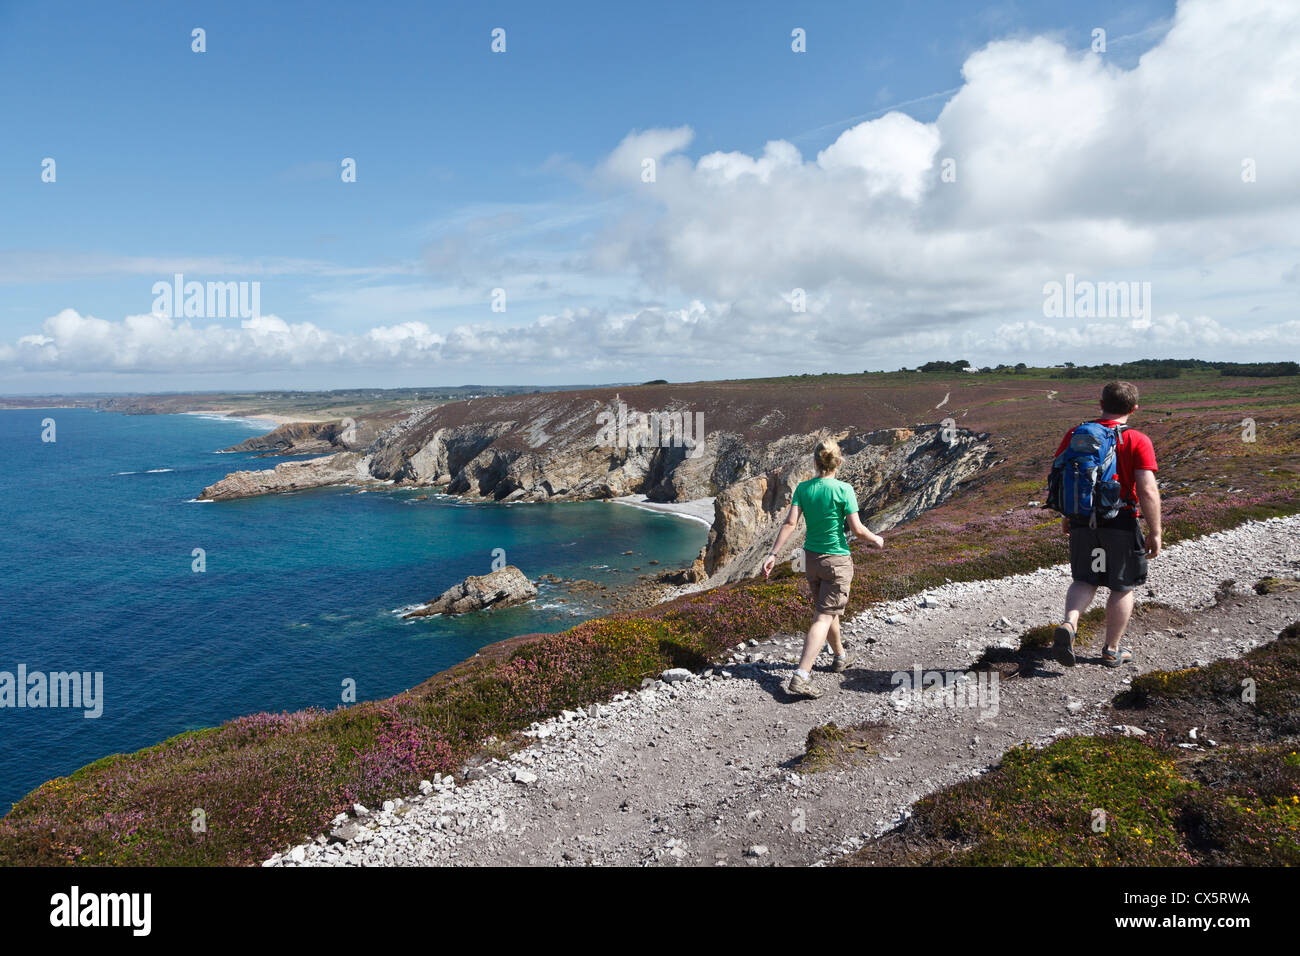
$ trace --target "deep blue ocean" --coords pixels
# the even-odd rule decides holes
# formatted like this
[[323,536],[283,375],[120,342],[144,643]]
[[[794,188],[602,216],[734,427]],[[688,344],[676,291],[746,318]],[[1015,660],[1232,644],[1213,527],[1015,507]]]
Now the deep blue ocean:
[[[103,714],[88,720],[81,710],[0,708],[0,812],[37,785],[108,754],[133,751],[178,733],[254,712],[338,706],[344,679],[355,680],[358,701],[390,696],[474,654],[481,646],[519,633],[560,631],[600,611],[551,585],[531,605],[458,617],[403,621],[396,610],[434,598],[467,575],[489,572],[495,547],[533,579],[544,573],[625,585],[642,573],[690,563],[708,535],[703,523],[602,502],[496,505],[420,496],[428,490],[325,489],[220,503],[195,503],[197,492],[235,469],[271,467],[282,459],[215,453],[271,426],[187,415],[131,416],[80,409],[0,410],[0,640],[0,672],[103,672]],[[56,441],[43,443],[41,421],[55,419]],[[193,551],[204,550],[207,571],[195,573]]]

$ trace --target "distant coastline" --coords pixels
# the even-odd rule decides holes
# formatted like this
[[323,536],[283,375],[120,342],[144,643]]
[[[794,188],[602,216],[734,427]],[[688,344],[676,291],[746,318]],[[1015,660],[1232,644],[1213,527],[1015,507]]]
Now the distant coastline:
[[235,409],[206,409],[202,410],[189,410],[180,413],[194,416],[226,419],[238,421],[252,421],[269,423],[272,427],[287,424],[301,422],[319,422],[332,420],[328,418],[308,415],[284,415],[263,413],[250,415],[241,414]]

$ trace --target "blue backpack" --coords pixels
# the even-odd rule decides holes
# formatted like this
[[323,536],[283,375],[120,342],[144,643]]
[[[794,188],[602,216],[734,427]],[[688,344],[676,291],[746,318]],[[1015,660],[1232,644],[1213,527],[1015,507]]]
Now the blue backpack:
[[1117,451],[1127,426],[1106,426],[1096,422],[1085,422],[1075,428],[1065,449],[1054,459],[1048,482],[1047,507],[1069,517],[1087,517],[1094,528],[1098,517],[1109,519],[1117,515],[1123,503],[1117,468]]

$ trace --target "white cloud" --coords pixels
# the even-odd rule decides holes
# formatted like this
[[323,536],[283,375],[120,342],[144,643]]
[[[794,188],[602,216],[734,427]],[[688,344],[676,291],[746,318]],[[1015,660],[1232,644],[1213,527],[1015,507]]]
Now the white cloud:
[[[1185,319],[1174,312],[1151,320],[1133,319],[1089,323],[1083,326],[1063,327],[1040,321],[1028,321],[1004,324],[998,327],[987,351],[1009,353],[1021,351],[1095,351],[1103,347],[1122,352],[1128,357],[1144,356],[1151,347],[1180,350],[1195,349],[1300,348],[1300,320],[1294,320],[1263,328],[1234,329],[1226,327],[1208,316],[1200,315]],[[1260,360],[1273,360],[1278,353],[1271,351],[1260,353]],[[1285,352],[1288,357],[1296,353]]]
[[693,131],[688,125],[672,129],[653,129],[645,131],[634,131],[626,136],[597,169],[598,177],[616,185],[640,184],[645,161],[652,159],[658,165],[667,155],[679,153],[687,147],[693,138]]
[[934,125],[920,123],[901,113],[891,112],[877,120],[861,124],[848,130],[818,156],[818,165],[825,170],[850,169],[861,172],[868,196],[894,194],[913,202],[918,201],[929,184],[936,154],[941,144],[940,134]]
[[[810,163],[790,143],[770,142],[758,158],[735,153],[705,155],[686,174],[670,175],[640,194],[660,212],[647,233],[611,241],[612,261],[636,266],[655,288],[677,288],[690,295],[753,303],[794,287],[824,291],[842,303],[846,295],[870,296],[878,307],[860,317],[872,332],[891,331],[908,318],[940,325],[1030,308],[1043,282],[1070,272],[1104,278],[1120,269],[1146,280],[1174,264],[1253,254],[1268,242],[1296,246],[1295,212],[1300,191],[1300,7],[1260,0],[1227,6],[1210,2],[1182,3],[1166,38],[1127,71],[1043,37],[992,43],[967,59],[963,84],[933,123],[923,124],[895,112],[854,126]],[[956,182],[940,181],[941,162],[955,161]],[[1242,182],[1244,160],[1254,160],[1258,181]]]
[[585,308],[548,314],[524,325],[462,324],[443,334],[418,321],[376,327],[360,334],[339,334],[308,323],[289,323],[271,314],[233,324],[201,326],[161,316],[139,315],[114,323],[66,310],[44,321],[41,333],[22,337],[14,346],[0,345],[0,367],[27,372],[56,369],[64,372],[237,373],[378,368],[400,370],[464,367],[533,370],[543,367],[597,373],[606,380],[641,377],[646,369],[692,370],[692,374],[723,375],[742,356],[755,373],[816,368],[805,356],[866,354],[865,366],[893,368],[956,350],[982,364],[1035,355],[1095,361],[1162,354],[1184,356],[1200,352],[1223,358],[1249,349],[1258,358],[1290,357],[1300,345],[1300,319],[1258,328],[1229,328],[1203,314],[1185,320],[1175,313],[1148,319],[1095,321],[1067,326],[1039,319],[1003,323],[988,330],[910,327],[880,334],[860,344],[861,330],[852,315],[835,315],[821,302],[804,314],[748,315],[696,301],[679,310],[652,308],[614,314]]
[[[532,222],[516,208],[470,217],[458,234],[439,234],[425,254],[425,266],[447,282],[439,302],[453,309],[470,288],[519,285],[600,290],[605,307],[553,309],[531,321],[506,320],[434,329],[417,319],[384,325],[385,306],[418,308],[425,291],[395,285],[318,295],[318,302],[357,309],[371,330],[349,335],[273,319],[239,329],[133,316],[113,324],[67,310],[46,321],[40,334],[0,348],[0,365],[25,369],[288,368],[316,364],[424,366],[442,363],[519,367],[521,378],[556,369],[618,369],[645,366],[648,356],[672,355],[674,370],[719,368],[734,376],[787,367],[893,367],[961,348],[971,360],[1014,354],[1028,360],[1125,356],[1269,350],[1270,357],[1298,346],[1293,277],[1300,250],[1300,7],[1290,0],[1183,0],[1164,37],[1129,69],[1041,36],[990,43],[966,59],[961,85],[930,124],[893,112],[858,123],[810,160],[788,141],[769,141],[758,155],[723,150],[690,160],[691,127],[634,131],[597,164],[585,181],[592,194],[576,219],[549,207]],[[1069,273],[1095,281],[1151,281],[1157,315],[1142,329],[1126,323],[1042,320],[1042,288]],[[606,289],[630,276],[664,305],[627,306]],[[581,231],[586,245],[569,257],[545,241],[556,228]],[[791,313],[793,289],[807,292],[809,312]],[[642,182],[643,160],[656,160],[655,182]],[[945,158],[955,162],[956,182],[940,179]],[[1242,179],[1243,162],[1254,164],[1255,182]],[[624,302],[649,295],[628,287]]]

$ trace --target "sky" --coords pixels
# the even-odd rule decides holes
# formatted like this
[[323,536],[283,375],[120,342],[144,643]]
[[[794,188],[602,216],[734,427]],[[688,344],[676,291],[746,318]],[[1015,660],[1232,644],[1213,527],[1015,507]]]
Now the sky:
[[[1300,359],[1300,7],[1294,0],[1056,3],[391,3],[0,3],[0,393],[633,382],[888,369],[962,357],[977,365],[1087,363],[1145,357],[1268,360]],[[243,313],[219,308],[225,282],[245,292]]]

